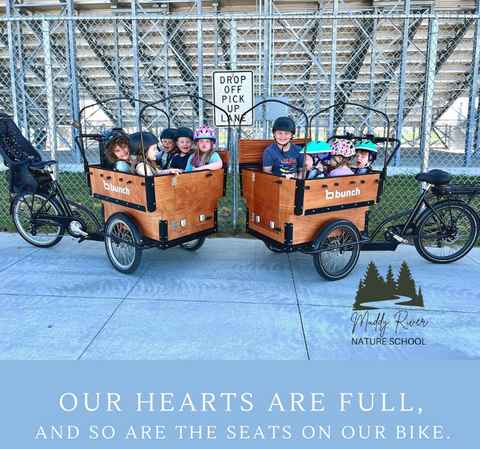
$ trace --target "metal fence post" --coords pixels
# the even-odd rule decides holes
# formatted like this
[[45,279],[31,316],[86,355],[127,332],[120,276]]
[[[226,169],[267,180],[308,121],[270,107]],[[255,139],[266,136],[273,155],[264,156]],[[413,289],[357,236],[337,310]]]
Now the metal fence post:
[[437,58],[438,37],[439,27],[439,20],[435,18],[430,19],[429,27],[428,44],[427,62],[425,84],[425,88],[423,98],[423,104],[420,135],[421,169],[422,172],[428,170],[429,160],[430,142],[432,129],[433,107],[433,102],[435,82],[435,77]]
[[[336,57],[337,49],[336,45],[337,39],[337,30],[338,20],[333,18],[332,25],[332,53],[331,57],[330,80],[330,105],[333,105],[335,98],[336,70]],[[334,123],[334,109],[332,108],[329,112],[328,136],[332,135],[334,131],[333,129]],[[334,0],[333,10],[333,14],[336,15],[338,14],[338,0]]]
[[[71,97],[70,110],[72,119],[78,119],[79,109],[79,96],[78,89],[77,68],[76,45],[74,21],[70,19],[67,22],[68,44],[68,73],[71,90]],[[77,127],[71,126],[72,149],[74,148],[76,156],[76,162],[81,164],[82,160],[81,153],[76,142],[76,136],[78,132]],[[73,0],[68,0],[67,7],[69,17],[72,17],[74,13],[74,9]]]
[[[45,81],[47,106],[48,126],[47,135],[52,159],[57,160],[57,139],[56,124],[55,109],[54,94],[53,75],[51,53],[50,30],[50,23],[46,20],[42,20],[43,44],[45,75]],[[54,165],[54,174],[55,178],[58,178],[58,174],[56,169],[56,165]]]
[[[14,22],[9,20],[7,23],[8,41],[9,60],[10,68],[11,95],[12,101],[13,114],[13,118],[16,123],[19,123],[19,119],[17,97],[18,99],[17,90],[16,65],[16,47],[15,43]],[[7,17],[10,18],[12,17],[12,0],[7,0],[6,4],[7,10]]]
[[[473,56],[469,92],[469,98],[467,118],[466,135],[465,146],[464,165],[467,167],[471,166],[472,153],[472,149],[475,148],[475,154],[478,154],[479,139],[477,126],[478,122],[478,112],[476,109],[476,99],[478,92],[479,69],[480,55],[480,20],[475,18],[475,25],[473,51]],[[478,15],[480,8],[480,0],[476,0],[476,11]]]
[[[132,20],[132,40],[133,62],[134,92],[135,98],[140,99],[140,82],[139,71],[138,48],[138,19],[134,18]],[[140,125],[139,120],[140,106],[139,102],[135,102],[136,125],[138,130]],[[137,13],[136,0],[132,0],[131,5],[131,11],[133,16],[136,17]]]
[[[233,142],[231,153],[232,167],[231,176],[232,174],[232,226],[235,230],[237,224],[238,214],[238,201],[239,203],[238,195],[239,195],[237,186],[238,180],[238,174],[239,170],[238,165],[238,137],[236,129],[232,129],[230,138]],[[232,19],[230,23],[231,27],[230,32],[230,49],[231,69],[236,71],[237,65],[237,21]]]
[[[203,34],[202,19],[197,19],[197,41],[198,75],[198,96],[203,98]],[[204,120],[204,103],[201,99],[199,102],[199,112],[198,123],[203,126]],[[197,0],[197,8],[198,16],[201,17],[202,15],[202,0]]]

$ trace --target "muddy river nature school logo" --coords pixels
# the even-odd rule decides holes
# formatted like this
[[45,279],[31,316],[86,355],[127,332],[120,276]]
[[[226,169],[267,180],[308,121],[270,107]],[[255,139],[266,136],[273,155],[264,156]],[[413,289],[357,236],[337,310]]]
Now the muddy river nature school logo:
[[385,277],[381,276],[373,260],[368,266],[364,277],[360,280],[359,285],[353,306],[354,311],[351,317],[352,327],[352,345],[426,345],[425,337],[417,336],[419,332],[428,325],[428,321],[422,316],[418,316],[418,310],[424,309],[424,299],[421,286],[417,287],[407,263],[403,262],[396,277],[390,265]]

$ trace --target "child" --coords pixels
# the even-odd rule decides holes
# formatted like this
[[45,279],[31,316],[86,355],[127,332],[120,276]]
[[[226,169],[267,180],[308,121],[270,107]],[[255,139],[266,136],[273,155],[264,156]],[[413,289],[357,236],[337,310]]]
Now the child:
[[[312,141],[307,144],[306,151],[305,169],[307,174],[306,178],[308,179],[321,178],[327,176],[327,172],[325,168],[326,162],[330,157],[331,149],[329,144],[323,141]],[[299,164],[303,165],[303,158]],[[302,150],[301,157],[303,154]]]
[[161,132],[160,138],[163,148],[156,156],[157,162],[160,167],[164,169],[170,168],[171,159],[175,153],[175,130],[170,128],[166,128]]
[[330,171],[329,176],[340,176],[353,175],[353,171],[349,168],[355,153],[355,151],[353,142],[347,139],[340,139],[330,143],[331,151],[330,165],[333,169]]
[[356,143],[355,146],[356,151],[355,158],[355,174],[363,174],[370,173],[372,170],[371,164],[375,161],[378,153],[377,148],[375,144],[369,140],[363,140]]
[[175,141],[178,148],[179,152],[173,155],[172,160],[171,158],[170,168],[177,168],[183,170],[185,170],[189,157],[191,153],[193,141],[193,131],[189,128],[182,127],[177,129],[175,133]]
[[[142,133],[138,132],[131,135],[129,142],[132,152],[137,154],[136,160],[132,163],[131,170],[133,172],[145,176],[150,176],[162,174],[180,174],[182,171],[178,169],[171,169],[161,170],[155,165],[158,148],[158,138],[151,133],[147,132]],[[143,148],[145,148],[145,159],[143,155],[144,153]],[[142,148],[142,140],[143,142],[143,146]]]
[[263,155],[263,171],[267,173],[272,173],[278,176],[284,176],[288,179],[296,176],[299,168],[300,155],[302,148],[290,142],[295,133],[295,122],[289,117],[278,117],[273,124],[272,131],[275,142],[266,148]]
[[127,133],[122,128],[114,128],[106,135],[105,142],[106,145],[105,150],[105,154],[107,158],[113,165],[113,169],[117,171],[129,173],[131,165],[134,159],[129,148],[129,138]]
[[215,150],[216,135],[214,130],[208,126],[203,126],[195,131],[194,140],[196,147],[195,152],[189,157],[185,171],[187,172],[201,170],[213,170],[222,169],[223,163],[219,155]]

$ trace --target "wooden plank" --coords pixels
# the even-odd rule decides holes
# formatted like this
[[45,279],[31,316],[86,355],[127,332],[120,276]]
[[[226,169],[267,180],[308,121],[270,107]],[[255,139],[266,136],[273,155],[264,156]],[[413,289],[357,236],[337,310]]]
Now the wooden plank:
[[133,204],[146,207],[146,187],[141,185],[144,181],[144,178],[138,175],[113,171],[94,167],[90,167],[89,171],[91,172],[90,178],[92,189],[92,195],[96,194],[119,200]]
[[218,153],[220,156],[224,164],[229,164],[230,151],[218,151]]
[[174,175],[167,175],[163,176],[154,176],[154,186],[156,203],[156,207],[162,214],[162,220],[173,221],[175,216],[175,187],[172,183],[178,178]]
[[[275,143],[275,139],[240,139],[238,143],[239,161],[240,164],[258,164],[262,165],[263,158],[263,154],[266,148],[273,143]],[[292,143],[299,145],[305,143],[305,139],[292,139]]]
[[178,176],[175,191],[175,213],[176,229],[173,229],[172,223],[169,223],[169,240],[185,236],[203,230],[209,229],[214,227],[215,208],[217,207],[218,198],[222,196],[224,170],[216,170],[214,171],[205,171],[186,173]]
[[153,240],[159,240],[159,221],[163,220],[162,212],[158,210],[152,213],[140,211],[108,202],[103,201],[105,220],[106,222],[110,216],[117,212],[121,212],[133,219],[133,220],[138,227],[142,235]]
[[365,221],[366,213],[369,209],[368,205],[367,207],[363,207],[339,211],[329,212],[306,216],[297,216],[292,214],[289,221],[293,224],[293,244],[295,245],[312,242],[315,237],[321,228],[325,226],[329,222],[335,220],[343,219],[351,221],[359,230],[361,232],[365,230]]
[[373,174],[348,176],[342,177],[325,178],[306,180],[306,185],[310,188],[305,190],[304,203],[304,215],[306,210],[323,208],[341,205],[352,204],[369,201],[373,201],[377,204],[378,189],[379,185],[377,181],[380,176],[379,172]]

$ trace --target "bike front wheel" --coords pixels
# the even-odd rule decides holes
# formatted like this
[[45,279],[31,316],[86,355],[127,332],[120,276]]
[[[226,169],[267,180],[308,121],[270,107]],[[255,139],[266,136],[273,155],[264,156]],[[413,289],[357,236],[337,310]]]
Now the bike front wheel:
[[428,210],[422,215],[417,223],[414,234],[420,236],[414,239],[415,248],[422,257],[431,262],[438,263],[449,263],[458,260],[466,255],[473,247],[478,236],[478,223],[473,210],[467,206],[462,204],[456,204],[440,203],[433,206],[434,211]]
[[315,268],[320,276],[327,280],[335,281],[346,277],[354,268],[358,260],[360,252],[360,245],[356,242],[360,242],[360,234],[356,226],[348,220],[338,220],[330,223],[321,231],[315,242],[315,249],[320,249],[325,250],[313,255]]
[[105,227],[105,243],[106,251],[110,261],[116,270],[122,273],[127,274],[133,273],[138,267],[141,261],[142,255],[142,251],[138,246],[141,242],[141,238],[140,234],[132,220],[124,214],[120,213],[114,213],[108,220]]
[[15,227],[20,235],[29,243],[38,247],[51,247],[57,244],[62,238],[65,230],[63,226],[53,220],[46,218],[38,218],[39,214],[57,216],[62,215],[62,209],[59,203],[53,197],[47,200],[47,196],[43,194],[22,194],[15,197],[12,207],[12,216]]

